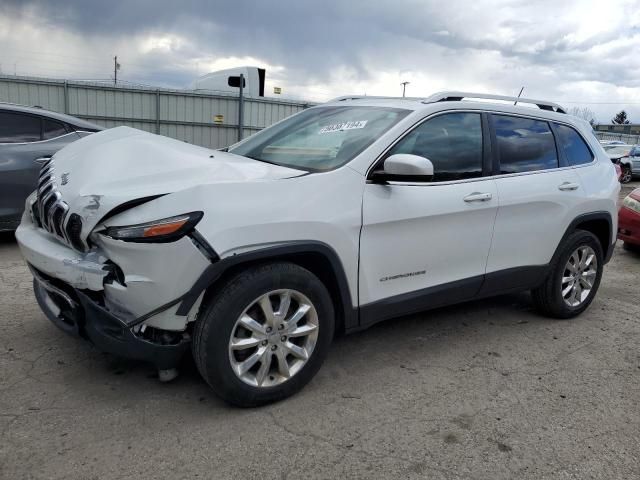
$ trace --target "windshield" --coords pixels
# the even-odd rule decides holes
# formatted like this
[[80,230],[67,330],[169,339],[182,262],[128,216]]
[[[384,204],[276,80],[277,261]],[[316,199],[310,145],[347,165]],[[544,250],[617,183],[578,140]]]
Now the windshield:
[[370,145],[385,132],[408,114],[409,110],[379,107],[331,106],[333,107],[318,107],[306,110],[256,134],[245,141],[229,149],[233,153],[269,163],[315,172],[331,170],[339,167],[348,162]]
[[631,147],[626,145],[621,146],[619,145],[612,145],[608,146],[603,147],[607,153],[611,155],[627,155]]

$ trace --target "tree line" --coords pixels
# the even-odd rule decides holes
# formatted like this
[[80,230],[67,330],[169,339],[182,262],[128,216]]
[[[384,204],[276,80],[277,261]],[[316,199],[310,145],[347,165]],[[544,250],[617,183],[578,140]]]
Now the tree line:
[[[597,122],[594,112],[590,108],[586,107],[573,107],[567,112],[570,114],[576,116],[585,120],[589,122],[593,127]],[[620,110],[611,120],[611,124],[629,124],[631,123],[625,110]]]

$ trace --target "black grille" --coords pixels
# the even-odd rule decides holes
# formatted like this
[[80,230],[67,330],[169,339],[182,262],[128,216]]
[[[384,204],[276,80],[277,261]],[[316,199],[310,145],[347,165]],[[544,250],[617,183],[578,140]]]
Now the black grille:
[[74,248],[80,250],[84,250],[84,245],[81,238],[82,224],[82,219],[77,213],[72,213],[69,217],[66,228],[67,237]]
[[31,208],[33,219],[35,224],[41,227],[41,223],[37,201],[32,204]]
[[[61,195],[57,188],[55,169],[55,165],[51,159],[45,163],[41,169],[38,184],[36,201],[32,204],[31,211],[34,223],[71,245],[78,250],[84,250],[85,246],[81,239],[80,234],[82,226],[82,222],[79,216],[75,215],[77,218],[73,225],[68,225],[65,229],[65,224],[69,211],[68,204],[62,200]],[[73,238],[70,238],[68,232],[73,232]]]

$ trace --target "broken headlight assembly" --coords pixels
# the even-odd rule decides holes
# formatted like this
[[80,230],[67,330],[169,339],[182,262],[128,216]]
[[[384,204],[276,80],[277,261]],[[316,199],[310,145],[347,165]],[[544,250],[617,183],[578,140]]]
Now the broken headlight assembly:
[[101,233],[114,239],[131,242],[144,243],[163,243],[175,241],[187,234],[190,233],[203,216],[203,212],[197,211],[145,223],[127,226],[117,226],[109,227]]

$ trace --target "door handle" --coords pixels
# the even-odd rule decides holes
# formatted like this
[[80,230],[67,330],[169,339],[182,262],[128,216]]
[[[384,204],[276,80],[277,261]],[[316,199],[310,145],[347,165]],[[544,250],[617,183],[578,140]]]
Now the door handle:
[[563,182],[562,184],[558,186],[558,189],[562,191],[571,191],[575,190],[579,188],[579,184],[571,182]]
[[48,161],[51,157],[52,156],[44,156],[34,159],[34,162],[39,164],[43,164]]
[[488,201],[493,198],[491,193],[486,193],[474,192],[464,197],[464,201],[468,203],[471,202],[483,202]]

